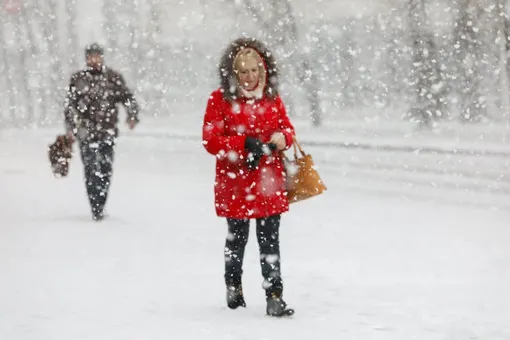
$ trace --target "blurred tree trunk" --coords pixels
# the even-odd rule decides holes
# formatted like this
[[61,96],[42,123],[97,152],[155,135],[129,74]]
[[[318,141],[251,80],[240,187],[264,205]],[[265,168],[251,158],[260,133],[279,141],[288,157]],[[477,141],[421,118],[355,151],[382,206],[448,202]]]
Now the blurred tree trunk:
[[47,80],[44,85],[44,92],[49,112],[48,119],[52,120],[53,118],[58,121],[62,119],[63,103],[65,83],[61,53],[61,47],[59,33],[58,19],[56,15],[57,7],[55,0],[39,0],[40,18],[40,22],[44,38],[44,43],[45,51],[49,65],[46,75]]
[[446,98],[442,94],[445,84],[441,79],[437,55],[437,48],[431,33],[427,31],[429,28],[427,16],[424,3],[424,0],[409,0],[410,27],[412,43],[412,55],[413,63],[411,71],[411,84],[413,88],[415,96],[408,115],[408,118],[417,123],[420,127],[431,126],[437,118],[441,117],[445,111]]
[[[26,104],[32,107],[28,121],[33,123],[44,124],[47,116],[47,112],[46,108],[43,104],[43,99],[41,94],[42,78],[39,56],[39,51],[38,42],[34,34],[34,11],[35,4],[31,2],[24,2],[20,8],[20,14],[26,36],[26,62],[24,71],[26,80],[26,84],[29,95],[28,99],[32,102]],[[35,105],[40,113],[39,118],[36,120],[34,115],[36,110]]]
[[40,74],[40,97],[41,101],[40,105],[43,111],[42,118],[41,116],[43,122],[48,122],[50,120],[49,112],[54,112],[51,103],[55,100],[51,96],[50,90],[55,87],[52,81],[51,71],[48,70],[48,62],[51,57],[49,50],[49,43],[48,41],[53,39],[48,30],[46,29],[48,20],[46,14],[47,11],[44,8],[45,1],[40,0],[33,3],[32,9],[33,13],[34,21],[38,30],[43,33],[40,35],[45,38],[38,40],[39,52],[37,60],[38,59],[36,63]]
[[340,78],[341,76],[342,84],[341,90],[343,97],[343,103],[345,107],[352,108],[356,106],[357,102],[357,93],[358,93],[356,85],[359,83],[358,78],[358,73],[355,68],[355,60],[357,53],[357,47],[352,30],[352,25],[348,24],[345,28],[341,37],[339,53],[338,57],[340,61],[341,69]]
[[142,30],[139,23],[142,21],[141,15],[140,4],[137,0],[131,0],[125,9],[126,15],[129,19],[125,22],[126,28],[129,33],[130,39],[128,48],[130,59],[128,63],[132,71],[134,84],[138,84],[144,75],[145,69],[143,59],[144,59],[143,54],[142,39]]
[[160,43],[162,37],[161,16],[161,0],[149,0],[149,21],[142,33],[142,39],[144,43],[144,53],[143,57],[145,73],[143,83],[151,88],[145,89],[147,106],[148,111],[154,116],[159,116],[163,109],[161,106],[163,94],[164,84],[163,74],[164,76],[162,49]]
[[13,15],[14,21],[14,27],[15,45],[16,43],[19,58],[15,69],[17,81],[19,84],[19,88],[23,88],[23,93],[21,93],[23,105],[23,115],[17,121],[25,124],[33,120],[34,114],[33,96],[30,84],[30,74],[28,58],[30,52],[27,46],[27,42],[24,38],[23,30],[22,15],[21,11]]
[[510,76],[509,60],[510,46],[510,22],[508,12],[508,5],[506,0],[497,0],[497,17],[499,18],[499,22],[497,26],[497,39],[499,47],[499,54],[500,70],[499,70],[501,98],[502,113],[502,117],[508,118],[510,114],[510,84],[509,80]]
[[482,60],[481,41],[479,37],[480,28],[477,26],[479,17],[483,10],[478,7],[475,0],[459,0],[458,5],[458,17],[455,23],[454,38],[455,50],[454,57],[457,64],[457,70],[459,75],[458,90],[460,96],[461,114],[459,118],[463,122],[476,122],[487,116],[487,111],[486,100],[481,91],[482,78],[481,67]]
[[107,43],[106,49],[111,55],[116,56],[118,55],[119,47],[118,43],[119,35],[119,26],[117,22],[116,7],[121,5],[113,6],[111,2],[106,0],[107,1],[103,1],[103,14],[104,20],[103,27],[105,31],[105,35]]
[[65,7],[67,15],[66,27],[67,31],[67,46],[69,74],[79,67],[78,65],[79,55],[80,57],[84,54],[79,53],[81,49],[79,47],[78,42],[78,38],[76,30],[76,0],[65,0]]
[[0,47],[2,55],[3,77],[2,77],[5,81],[5,87],[6,85],[5,94],[7,99],[7,103],[9,110],[11,124],[15,122],[16,118],[16,105],[17,89],[13,80],[13,75],[14,71],[9,59],[8,46],[6,42],[4,27],[8,20],[6,16],[11,15],[1,11],[0,12],[0,20],[3,24],[0,24]]

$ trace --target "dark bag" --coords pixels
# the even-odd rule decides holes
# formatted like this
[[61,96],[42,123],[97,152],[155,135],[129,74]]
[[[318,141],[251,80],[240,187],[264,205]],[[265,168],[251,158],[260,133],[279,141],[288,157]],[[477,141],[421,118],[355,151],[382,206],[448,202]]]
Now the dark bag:
[[52,172],[53,172],[54,176],[59,178],[67,176],[69,169],[69,164],[72,157],[72,146],[73,142],[68,136],[64,135],[59,135],[53,144],[49,145],[48,150],[48,154]]

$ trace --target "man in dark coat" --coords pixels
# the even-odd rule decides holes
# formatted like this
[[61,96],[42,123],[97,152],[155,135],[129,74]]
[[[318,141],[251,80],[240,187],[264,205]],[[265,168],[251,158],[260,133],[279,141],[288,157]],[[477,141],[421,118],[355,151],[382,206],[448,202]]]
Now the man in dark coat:
[[72,75],[65,100],[65,124],[68,137],[78,140],[84,168],[86,187],[92,211],[93,219],[97,221],[102,219],[111,179],[114,154],[114,147],[118,133],[118,104],[122,104],[125,108],[127,113],[127,124],[131,130],[139,123],[137,102],[131,91],[127,86],[122,75],[104,65],[103,48],[97,44],[91,44],[86,47],[85,53],[87,64],[86,68]]

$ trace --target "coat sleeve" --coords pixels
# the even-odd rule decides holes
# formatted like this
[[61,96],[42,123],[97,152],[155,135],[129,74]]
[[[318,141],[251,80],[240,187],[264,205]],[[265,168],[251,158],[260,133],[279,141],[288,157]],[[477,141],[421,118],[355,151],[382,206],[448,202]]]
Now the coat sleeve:
[[279,124],[279,130],[284,134],[286,142],[286,146],[285,150],[289,149],[293,143],[293,138],[295,134],[295,131],[293,126],[289,119],[285,106],[281,98],[279,96],[275,99],[278,107],[278,112],[279,116],[278,120]]
[[127,113],[127,121],[135,121],[137,124],[139,121],[139,106],[137,101],[133,93],[127,85],[125,81],[123,76],[117,73],[116,77],[116,81],[118,88],[119,100],[125,108]]
[[78,95],[77,90],[75,84],[75,80],[76,76],[74,74],[71,79],[67,88],[64,103],[64,120],[66,132],[71,132],[76,135],[77,131],[77,123],[79,119],[78,102]]
[[225,129],[225,122],[223,113],[221,108],[222,104],[221,92],[214,92],[210,97],[208,101],[204,117],[202,133],[202,138],[204,147],[209,153],[214,155],[221,159],[228,157],[233,162],[244,156],[244,145],[246,136],[227,136]]

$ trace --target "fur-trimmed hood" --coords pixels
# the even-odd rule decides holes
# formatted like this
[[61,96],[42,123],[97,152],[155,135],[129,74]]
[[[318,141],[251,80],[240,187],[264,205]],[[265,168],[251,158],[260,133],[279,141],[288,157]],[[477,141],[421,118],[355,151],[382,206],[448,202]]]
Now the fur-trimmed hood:
[[237,78],[234,72],[234,61],[238,53],[245,48],[251,48],[257,51],[263,60],[266,72],[266,83],[263,91],[263,95],[269,98],[274,98],[278,96],[278,82],[279,78],[277,66],[274,56],[261,41],[254,38],[238,38],[227,47],[220,61],[219,70],[220,80],[224,98],[230,101],[237,99],[239,94],[239,87]]

